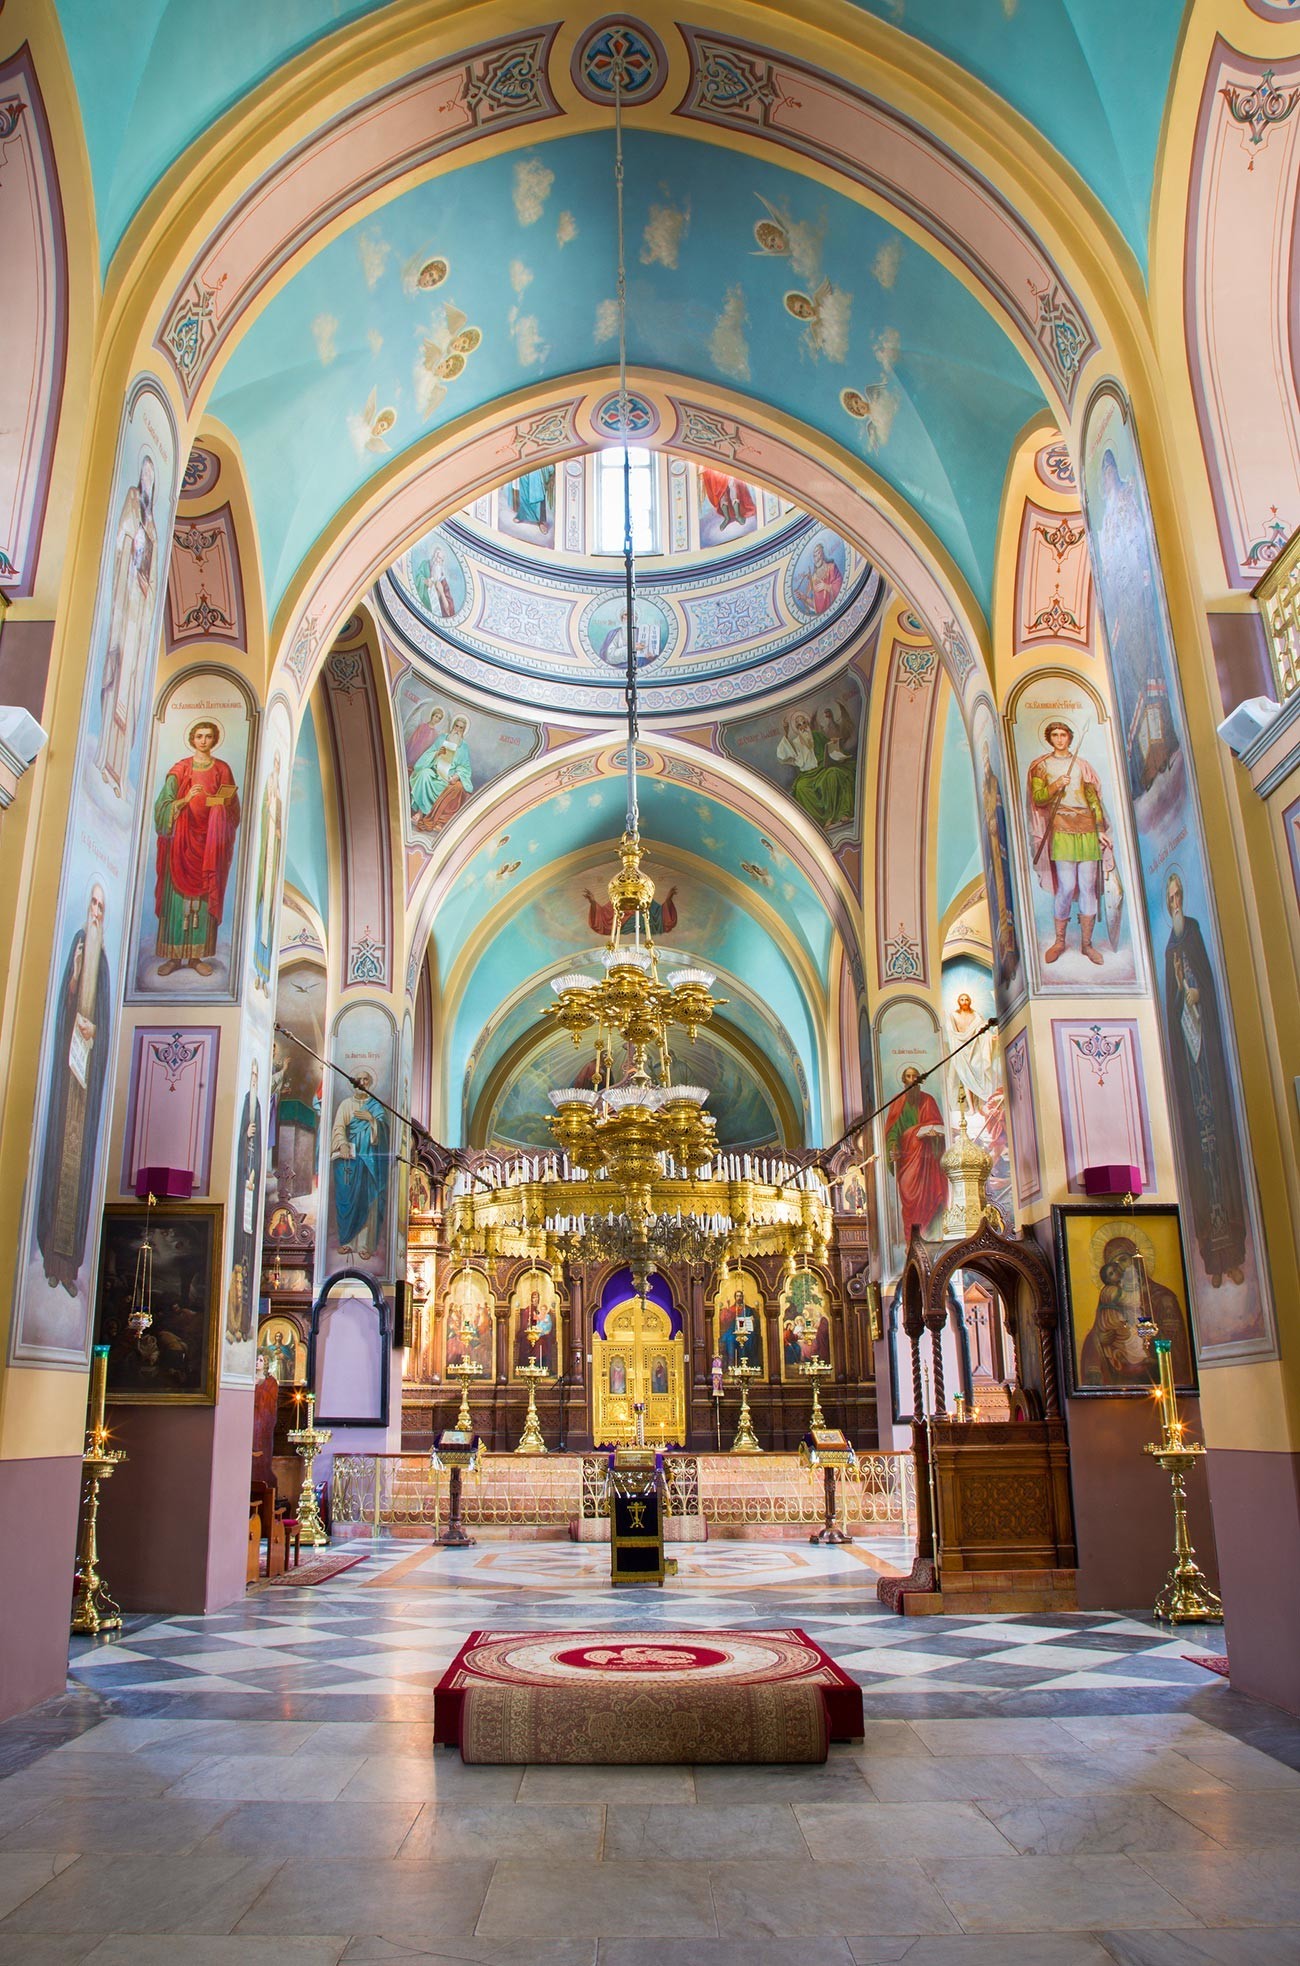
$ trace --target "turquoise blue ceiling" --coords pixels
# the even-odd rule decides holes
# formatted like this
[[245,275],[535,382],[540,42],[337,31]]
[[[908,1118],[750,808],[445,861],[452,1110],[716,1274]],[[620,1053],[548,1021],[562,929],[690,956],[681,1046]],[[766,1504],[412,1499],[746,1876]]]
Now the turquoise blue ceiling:
[[[1005,459],[1044,395],[1020,353],[980,303],[931,256],[869,210],[781,169],[690,140],[633,135],[628,139],[630,359],[632,363],[731,385],[859,450],[932,529],[987,606]],[[511,391],[613,360],[614,254],[610,140],[604,133],[555,141],[533,152],[472,165],[414,189],[343,233],[299,271],[252,325],[219,378],[211,407],[238,437],[250,476],[271,608],[333,514],[388,460],[444,424]],[[429,339],[435,355],[473,328],[483,337],[435,405],[428,404],[429,370],[417,367]],[[799,230],[802,267],[756,248],[754,226],[771,208]],[[839,399],[844,387],[878,392],[878,430],[849,414]],[[430,294],[407,273],[435,253],[449,262],[448,277]],[[799,288],[825,297],[812,325],[786,310],[784,295]]]
[[[1152,178],[1164,104],[1183,10],[1179,0],[918,0],[857,0],[858,5],[968,69],[1043,132],[1108,207],[1144,265]],[[347,23],[377,10],[378,0],[223,0],[217,14],[183,0],[56,0],[58,14],[82,108],[103,260],[107,264],[133,214],[156,181],[204,130],[295,54]],[[775,19],[760,38],[784,39]]]
[[1183,17],[1185,0],[854,0],[861,8],[930,46],[986,84],[1043,133],[1110,211],[1146,273],[1151,198],[1165,103]]
[[381,0],[220,0],[216,12],[179,0],[58,0],[56,5],[78,94],[93,178],[102,263],[106,268],[133,215],[156,182],[197,137],[284,62],[336,28],[375,10]]
[[313,714],[308,710],[300,726],[291,778],[285,859],[285,879],[310,901],[326,928],[330,921],[328,837],[322,776]]
[[941,919],[959,893],[983,873],[973,762],[969,743],[956,697],[949,698],[941,755],[936,884],[937,917]]
[[[510,823],[509,831],[494,835],[457,876],[431,927],[440,975],[446,980],[485,913],[534,871],[603,841],[610,842],[610,872],[614,871],[614,843],[622,829],[625,810],[624,783],[621,776],[579,781],[572,792],[558,794]],[[763,886],[763,905],[770,906],[803,949],[816,975],[827,976],[834,931],[826,907],[802,871],[783,853],[777,862],[771,838],[736,812],[681,783],[655,778],[640,783],[641,826],[648,870],[662,888],[671,881],[656,864],[656,847],[676,848],[708,861],[745,885],[744,862],[774,869],[775,886]],[[533,950],[526,975],[560,955],[563,945],[542,941]],[[519,871],[503,876],[498,871],[518,859]],[[596,890],[603,895],[605,874],[596,880]],[[496,1005],[508,990],[490,996]],[[749,974],[742,962],[736,973]]]
[[[719,1143],[741,1150],[781,1141],[781,1130],[774,1104],[753,1070],[723,1042],[703,1032],[694,1043],[684,1038],[674,1054],[674,1078],[678,1084],[703,1086],[708,1093],[708,1109],[715,1119]],[[575,1061],[571,1044],[561,1032],[561,1040],[542,1047],[523,1061],[495,1103],[485,1128],[485,1144],[545,1150],[555,1146],[548,1119],[553,1110],[548,1095],[552,1087],[571,1083]],[[800,1141],[782,1142],[795,1147]]]

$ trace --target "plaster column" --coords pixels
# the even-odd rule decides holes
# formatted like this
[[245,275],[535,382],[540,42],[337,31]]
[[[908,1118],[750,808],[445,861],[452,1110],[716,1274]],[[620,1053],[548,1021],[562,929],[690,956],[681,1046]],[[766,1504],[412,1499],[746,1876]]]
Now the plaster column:
[[570,1299],[569,1328],[566,1334],[571,1373],[565,1434],[567,1446],[572,1451],[588,1450],[592,1444],[589,1378],[586,1366],[591,1339],[590,1320],[587,1304],[587,1280],[585,1266],[579,1264],[568,1267]]

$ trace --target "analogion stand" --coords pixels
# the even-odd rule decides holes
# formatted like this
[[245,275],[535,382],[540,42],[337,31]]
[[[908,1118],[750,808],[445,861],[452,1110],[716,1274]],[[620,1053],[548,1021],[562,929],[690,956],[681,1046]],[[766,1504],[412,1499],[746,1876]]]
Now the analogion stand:
[[853,1540],[839,1524],[840,1512],[837,1495],[837,1474],[845,1474],[856,1465],[856,1455],[850,1442],[840,1430],[814,1427],[801,1443],[799,1451],[801,1461],[811,1471],[821,1468],[824,1482],[824,1514],[822,1527],[809,1537],[810,1544],[841,1545]]
[[437,1472],[445,1468],[449,1473],[449,1518],[446,1530],[435,1539],[438,1546],[449,1548],[467,1548],[476,1546],[476,1539],[468,1534],[461,1520],[463,1474],[477,1471],[480,1451],[480,1437],[461,1428],[443,1430],[436,1436],[431,1454],[431,1465]]
[[606,1496],[610,1527],[611,1586],[615,1588],[652,1582],[661,1587],[665,1576],[677,1575],[677,1560],[664,1557],[663,1508],[666,1492],[662,1453],[645,1444],[645,1403],[634,1403],[637,1445],[615,1448],[610,1455],[606,1480]]

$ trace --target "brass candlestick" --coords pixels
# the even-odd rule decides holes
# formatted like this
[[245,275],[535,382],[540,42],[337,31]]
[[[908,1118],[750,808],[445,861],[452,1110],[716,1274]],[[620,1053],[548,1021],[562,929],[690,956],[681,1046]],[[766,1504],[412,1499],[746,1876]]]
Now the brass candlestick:
[[748,1384],[750,1380],[761,1376],[762,1367],[742,1362],[729,1368],[729,1376],[741,1385],[741,1404],[736,1435],[731,1449],[732,1453],[759,1453],[763,1451],[753,1429],[748,1397]]
[[519,1375],[527,1377],[529,1388],[529,1398],[524,1430],[515,1451],[516,1455],[527,1456],[545,1455],[548,1451],[541,1429],[536,1404],[536,1386],[538,1381],[551,1377],[548,1368],[534,1359],[519,1368]]
[[821,1378],[833,1371],[832,1363],[821,1359],[811,1358],[801,1363],[799,1371],[812,1382],[813,1396],[809,1425],[810,1430],[825,1428],[825,1418],[821,1407],[819,1388]]
[[1219,1622],[1223,1613],[1222,1600],[1211,1591],[1198,1564],[1187,1528],[1186,1475],[1206,1453],[1204,1446],[1187,1438],[1185,1423],[1179,1418],[1173,1377],[1171,1340],[1157,1338],[1153,1343],[1160,1375],[1160,1401],[1163,1439],[1158,1443],[1147,1443],[1144,1449],[1170,1476],[1175,1525],[1173,1566],[1153,1608],[1155,1619],[1172,1624]]
[[482,1375],[484,1369],[477,1362],[463,1358],[446,1366],[446,1375],[461,1382],[461,1399],[455,1423],[455,1430],[466,1433],[472,1433],[473,1427],[469,1401],[469,1387],[471,1382]]
[[121,1629],[121,1609],[106,1589],[98,1565],[97,1528],[100,1482],[107,1480],[126,1457],[123,1450],[109,1448],[105,1416],[108,1346],[95,1346],[92,1357],[90,1418],[82,1460],[85,1479],[70,1631],[76,1636]]
[[288,1441],[303,1461],[303,1478],[298,1507],[299,1543],[314,1548],[329,1546],[330,1539],[320,1516],[313,1476],[315,1457],[332,1438],[332,1430],[316,1428],[314,1421],[315,1394],[309,1391],[306,1397],[308,1412],[307,1428],[296,1428],[287,1435]]

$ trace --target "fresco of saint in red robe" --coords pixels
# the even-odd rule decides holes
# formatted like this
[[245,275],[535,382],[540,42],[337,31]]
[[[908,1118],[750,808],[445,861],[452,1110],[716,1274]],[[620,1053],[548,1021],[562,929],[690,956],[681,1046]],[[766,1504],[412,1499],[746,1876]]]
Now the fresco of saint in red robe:
[[153,807],[157,838],[155,904],[158,927],[156,948],[160,975],[167,976],[188,965],[201,977],[209,976],[221,921],[241,813],[237,787],[231,769],[214,751],[222,733],[215,722],[200,719],[187,732],[191,755],[171,766]]

